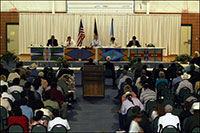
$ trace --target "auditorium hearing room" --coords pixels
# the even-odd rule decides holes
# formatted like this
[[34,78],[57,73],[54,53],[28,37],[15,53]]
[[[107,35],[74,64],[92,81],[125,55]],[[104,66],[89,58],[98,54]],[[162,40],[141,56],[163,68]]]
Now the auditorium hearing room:
[[0,133],[7,133],[126,133],[200,133],[200,4],[199,0],[0,0]]

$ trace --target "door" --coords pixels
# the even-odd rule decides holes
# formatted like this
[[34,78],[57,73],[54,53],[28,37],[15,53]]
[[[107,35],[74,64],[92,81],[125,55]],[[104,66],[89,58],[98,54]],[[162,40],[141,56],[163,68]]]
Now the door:
[[186,54],[191,55],[192,43],[192,25],[188,24],[189,25],[181,25],[181,37],[180,50],[180,54]]
[[18,36],[19,28],[19,24],[15,23],[10,23],[8,24],[7,22],[6,26],[7,30],[7,41],[6,39],[7,45],[7,51],[13,52],[17,55],[19,55],[19,47]]

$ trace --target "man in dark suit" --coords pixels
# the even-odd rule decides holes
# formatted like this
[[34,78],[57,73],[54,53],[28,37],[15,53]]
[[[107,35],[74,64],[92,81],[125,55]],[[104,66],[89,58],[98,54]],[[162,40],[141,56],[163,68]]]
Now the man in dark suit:
[[56,41],[54,34],[53,36],[52,34],[51,39],[48,40],[47,46],[51,45],[53,47],[54,46],[58,46],[58,44],[57,39]]
[[136,47],[141,47],[140,43],[138,43],[140,42],[136,40],[136,36],[133,36],[131,42],[130,40],[127,46],[127,47],[138,46]]

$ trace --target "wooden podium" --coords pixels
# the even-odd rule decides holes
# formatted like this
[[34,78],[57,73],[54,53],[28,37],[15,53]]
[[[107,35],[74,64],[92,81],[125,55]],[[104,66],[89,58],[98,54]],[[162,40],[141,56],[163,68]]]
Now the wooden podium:
[[84,66],[83,69],[82,75],[83,91],[83,96],[86,97],[104,97],[104,92],[105,92],[104,88],[105,82],[104,83],[105,79],[104,74],[105,70],[105,66],[101,65],[93,66],[95,65],[89,65],[91,66],[87,65],[89,66]]

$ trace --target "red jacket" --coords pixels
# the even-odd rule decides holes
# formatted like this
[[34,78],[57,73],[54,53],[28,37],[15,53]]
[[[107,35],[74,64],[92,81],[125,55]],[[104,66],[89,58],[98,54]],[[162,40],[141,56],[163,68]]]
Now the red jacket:
[[28,133],[28,119],[24,116],[10,116],[8,119],[8,126],[12,125],[13,124],[18,124],[22,126],[24,130],[24,133]]

